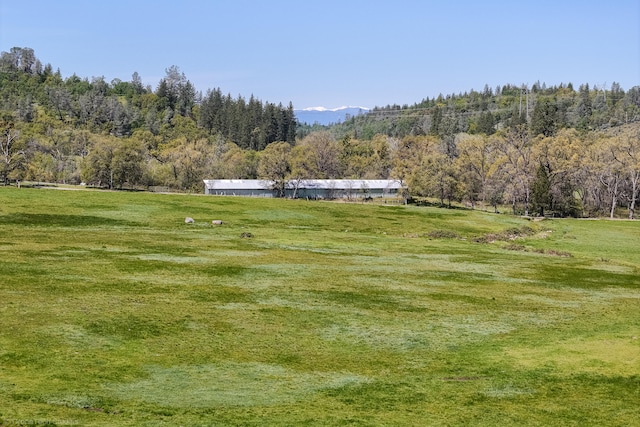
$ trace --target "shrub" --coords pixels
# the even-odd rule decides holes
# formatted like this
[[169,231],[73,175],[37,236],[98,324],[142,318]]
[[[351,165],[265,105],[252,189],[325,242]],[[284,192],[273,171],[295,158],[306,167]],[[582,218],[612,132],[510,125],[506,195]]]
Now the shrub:
[[453,231],[449,230],[436,229],[438,230],[433,230],[427,234],[428,237],[436,239],[454,239],[459,238],[459,234]]

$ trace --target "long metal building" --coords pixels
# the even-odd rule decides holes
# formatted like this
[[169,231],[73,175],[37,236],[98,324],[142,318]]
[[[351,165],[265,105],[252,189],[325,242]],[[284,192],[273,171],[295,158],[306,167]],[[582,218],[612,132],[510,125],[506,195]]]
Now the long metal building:
[[[327,199],[337,199],[344,198],[349,199],[387,197],[396,197],[403,187],[399,180],[371,180],[349,179],[306,179],[304,180],[290,180],[285,183],[285,197],[292,198]],[[214,195],[226,195],[256,197],[277,197],[279,193],[275,188],[275,181],[265,180],[217,179],[219,180],[204,180],[205,194]]]

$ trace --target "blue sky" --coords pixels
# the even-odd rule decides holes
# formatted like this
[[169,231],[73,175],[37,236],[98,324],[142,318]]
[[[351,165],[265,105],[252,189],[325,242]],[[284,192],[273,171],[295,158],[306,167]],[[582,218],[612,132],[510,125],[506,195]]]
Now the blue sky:
[[63,76],[118,78],[128,82],[136,70],[145,84],[155,88],[169,66],[176,65],[200,91],[218,87],[224,92],[279,103],[293,102],[295,108],[321,106],[332,108],[347,105],[370,107],[391,104],[412,104],[425,98],[506,84],[563,83],[602,85],[619,82],[624,90],[640,84],[640,2],[636,0],[532,0],[490,1],[400,0],[388,1],[366,0],[181,0],[102,0],[0,0],[0,50],[7,51],[13,46],[34,48],[37,58],[61,70]]

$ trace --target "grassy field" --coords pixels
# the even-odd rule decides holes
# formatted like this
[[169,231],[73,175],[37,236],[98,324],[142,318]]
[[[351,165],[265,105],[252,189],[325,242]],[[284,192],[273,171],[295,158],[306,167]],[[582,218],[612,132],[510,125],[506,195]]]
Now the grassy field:
[[[237,425],[620,426],[640,425],[640,223],[625,221],[559,220],[530,221],[506,215],[438,208],[154,194],[0,188],[0,425],[173,426]],[[194,218],[195,224],[184,224],[187,216]]]

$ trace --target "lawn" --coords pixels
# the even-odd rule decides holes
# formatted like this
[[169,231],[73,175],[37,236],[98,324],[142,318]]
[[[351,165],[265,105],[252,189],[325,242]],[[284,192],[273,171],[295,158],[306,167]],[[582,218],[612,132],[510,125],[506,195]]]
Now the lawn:
[[536,221],[478,211],[378,204],[358,204],[139,193],[0,188],[0,425],[165,426],[247,425],[612,426],[640,426],[640,223],[631,221],[557,220]]

